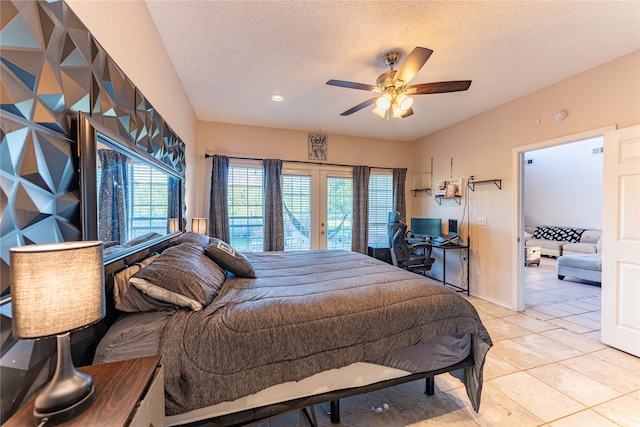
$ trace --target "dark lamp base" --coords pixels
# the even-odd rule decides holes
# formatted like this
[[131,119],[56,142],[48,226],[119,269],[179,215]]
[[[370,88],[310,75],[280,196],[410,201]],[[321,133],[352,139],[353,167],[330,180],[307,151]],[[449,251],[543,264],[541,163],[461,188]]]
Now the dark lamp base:
[[44,420],[47,426],[63,423],[73,418],[85,410],[90,407],[95,397],[95,388],[92,386],[87,395],[74,404],[66,408],[57,411],[49,412],[42,412],[34,408],[33,416],[35,425],[40,425]]

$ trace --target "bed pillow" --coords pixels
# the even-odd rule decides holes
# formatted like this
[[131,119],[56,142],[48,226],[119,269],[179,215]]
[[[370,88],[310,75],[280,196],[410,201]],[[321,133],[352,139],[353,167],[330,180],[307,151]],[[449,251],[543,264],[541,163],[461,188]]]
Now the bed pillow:
[[244,255],[233,248],[225,242],[219,239],[213,237],[209,239],[209,244],[205,249],[205,254],[212,260],[226,270],[227,270],[239,277],[248,278],[255,278],[255,272],[252,265]]
[[139,312],[175,309],[175,305],[171,304],[152,298],[141,292],[129,282],[130,278],[144,267],[160,256],[154,255],[119,272],[114,275],[114,295],[115,307],[119,310],[126,312]]
[[152,298],[180,307],[198,311],[210,304],[218,294],[226,276],[225,271],[205,255],[201,246],[193,243],[182,243],[182,244],[168,248],[156,259],[136,273],[130,278],[130,283],[140,291]]
[[209,237],[200,233],[188,231],[179,235],[176,239],[172,241],[172,245],[178,245],[184,243],[194,243],[204,248],[209,244]]

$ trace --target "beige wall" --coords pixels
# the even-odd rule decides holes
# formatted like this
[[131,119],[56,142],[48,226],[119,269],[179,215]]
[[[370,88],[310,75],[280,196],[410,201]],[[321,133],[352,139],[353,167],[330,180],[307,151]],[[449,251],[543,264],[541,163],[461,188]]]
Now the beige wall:
[[[467,179],[472,174],[477,180],[502,178],[502,190],[498,190],[493,184],[480,187],[474,192],[467,192],[472,246],[471,265],[471,286],[473,294],[511,306],[513,302],[512,255],[517,248],[517,241],[514,230],[515,198],[513,159],[514,148],[612,125],[622,128],[640,123],[640,50],[610,62],[428,136],[416,141],[413,146],[411,169],[429,171],[430,157],[434,157],[434,181],[450,177],[450,159],[453,158],[453,175]],[[461,218],[464,204],[460,206],[446,200],[442,206],[437,205],[432,197],[419,197],[414,200],[411,216],[434,216],[446,218]],[[568,111],[568,116],[564,121],[556,122],[553,117],[555,112],[564,109]],[[487,227],[474,225],[475,217],[487,217]],[[538,128],[530,124],[536,117],[542,121]],[[467,236],[466,221],[462,235]]]
[[[264,158],[275,158],[286,160],[308,161],[308,132],[200,121],[198,127],[198,152],[197,157],[198,181],[201,185],[198,190],[198,202],[194,210],[204,217],[208,215],[210,179],[212,160],[204,158],[205,153],[241,157]],[[365,165],[375,167],[407,167],[411,149],[411,143],[328,134],[327,163],[334,163],[352,165]]]
[[113,1],[66,0],[66,2],[120,68],[163,117],[168,124],[184,142],[186,147],[186,190],[187,218],[194,217],[190,208],[195,198],[196,169],[191,164],[195,164],[197,133],[197,119],[190,104],[147,10],[145,1],[118,1],[115,7]]

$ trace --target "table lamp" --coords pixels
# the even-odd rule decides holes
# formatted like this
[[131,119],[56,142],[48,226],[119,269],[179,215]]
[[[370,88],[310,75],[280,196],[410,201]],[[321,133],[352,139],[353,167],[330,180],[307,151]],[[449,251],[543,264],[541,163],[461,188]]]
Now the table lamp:
[[16,339],[35,339],[57,336],[57,360],[55,372],[50,382],[40,391],[35,400],[34,420],[37,425],[46,419],[52,423],[63,422],[72,418],[90,406],[93,400],[95,391],[91,377],[76,370],[71,359],[70,332],[84,328],[100,320],[105,314],[103,255],[102,241],[81,241],[73,242],[23,246],[10,249],[11,298],[12,302],[12,332]]
[[192,231],[198,233],[207,235],[207,219],[205,218],[193,218],[192,221]]
[[171,233],[175,232],[180,231],[179,220],[179,218],[169,218],[168,220],[169,232]]

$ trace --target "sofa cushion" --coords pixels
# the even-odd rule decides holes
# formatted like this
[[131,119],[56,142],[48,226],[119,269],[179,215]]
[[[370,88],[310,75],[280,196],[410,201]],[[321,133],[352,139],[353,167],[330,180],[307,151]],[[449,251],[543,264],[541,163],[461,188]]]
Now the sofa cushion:
[[580,243],[589,243],[596,244],[602,235],[602,232],[599,230],[585,230],[582,234],[580,238]]
[[563,227],[547,226],[537,226],[533,236],[534,239],[539,239],[557,241],[566,241],[576,243],[580,241],[581,236],[585,230],[583,229],[576,229]]
[[559,269],[563,266],[568,267],[578,268],[588,270],[601,271],[602,267],[602,259],[601,254],[586,254],[582,255],[572,255],[562,256],[557,259],[557,265]]
[[563,255],[567,255],[570,253],[577,253],[592,254],[597,252],[595,243],[568,243],[563,246]]

